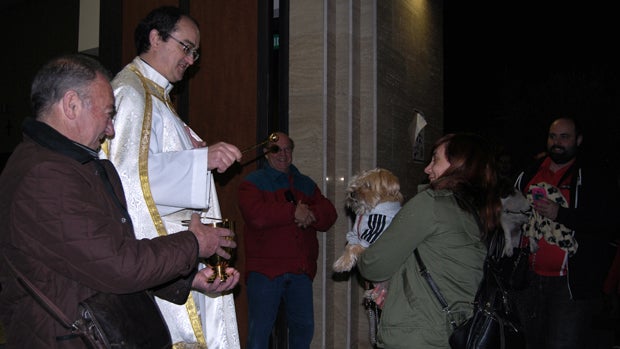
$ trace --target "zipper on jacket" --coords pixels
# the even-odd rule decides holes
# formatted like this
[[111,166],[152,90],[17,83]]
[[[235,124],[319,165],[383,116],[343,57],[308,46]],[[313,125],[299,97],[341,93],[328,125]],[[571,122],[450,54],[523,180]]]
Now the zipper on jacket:
[[569,263],[567,261],[567,274],[566,272],[567,287],[569,294],[569,296],[570,300],[574,300],[574,299],[570,283],[570,282]]
[[579,192],[580,187],[582,184],[582,179],[581,168],[579,168],[578,171],[578,176],[575,187],[575,202],[573,206],[575,208],[579,207],[578,206]]
[[525,173],[524,171],[522,172],[521,172],[515,181],[514,185],[513,186],[517,188],[522,192],[521,182],[523,177]]
[[[581,168],[579,168],[578,171],[578,176],[575,187],[575,201],[573,207],[573,208],[577,208],[578,206],[579,193],[580,187],[582,184],[582,177]],[[574,299],[571,287],[570,278],[570,264],[568,260],[567,261],[566,265],[567,271],[566,273],[567,277],[567,286],[569,294],[570,299],[574,301]],[[574,237],[575,231],[573,229],[572,235],[574,239]],[[567,253],[567,258],[569,258],[568,255]]]

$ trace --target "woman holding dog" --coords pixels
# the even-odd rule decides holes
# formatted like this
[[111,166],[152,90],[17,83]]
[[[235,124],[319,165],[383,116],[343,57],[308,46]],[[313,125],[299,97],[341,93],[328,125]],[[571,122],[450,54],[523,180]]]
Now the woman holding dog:
[[364,277],[373,281],[390,280],[389,287],[379,327],[378,346],[384,348],[449,348],[448,339],[451,330],[446,315],[426,280],[422,277],[413,251],[417,249],[421,258],[459,321],[464,321],[471,313],[471,306],[483,274],[483,263],[486,253],[487,232],[492,232],[499,223],[501,203],[497,194],[497,181],[492,152],[483,139],[471,134],[449,134],[438,140],[434,146],[432,160],[424,171],[429,177],[430,184],[420,188],[419,193],[402,208],[382,236],[363,253],[358,263],[359,270]]

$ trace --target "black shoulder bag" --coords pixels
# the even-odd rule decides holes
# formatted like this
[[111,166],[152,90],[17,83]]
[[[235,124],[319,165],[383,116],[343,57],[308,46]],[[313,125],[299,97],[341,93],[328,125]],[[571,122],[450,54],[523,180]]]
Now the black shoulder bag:
[[59,341],[80,337],[89,349],[165,349],[173,347],[168,328],[152,296],[146,291],[129,294],[118,294],[98,293],[78,303],[80,317],[73,322],[46,296],[33,284],[4,256],[5,261],[15,275],[17,280],[40,305],[56,320],[71,332],[67,335],[55,338]]
[[[497,248],[493,238],[483,266],[483,278],[475,295],[473,315],[462,324],[458,324],[451,316],[448,303],[429,273],[421,258],[417,248],[413,251],[420,268],[420,272],[429,285],[447,315],[453,331],[449,338],[449,344],[452,349],[489,349],[524,348],[524,336],[512,311],[507,291],[503,288],[489,257],[493,249]],[[475,210],[473,212],[480,227],[480,223]]]

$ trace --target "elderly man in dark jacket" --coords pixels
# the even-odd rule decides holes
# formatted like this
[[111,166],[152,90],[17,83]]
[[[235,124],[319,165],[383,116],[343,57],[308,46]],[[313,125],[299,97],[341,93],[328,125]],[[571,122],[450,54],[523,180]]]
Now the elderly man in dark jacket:
[[[226,281],[206,282],[213,272],[209,268],[197,271],[198,259],[216,253],[229,257],[222,247],[234,247],[234,243],[224,238],[233,234],[229,230],[202,225],[197,215],[193,218],[187,231],[150,240],[136,240],[118,174],[109,161],[97,159],[97,150],[103,137],[113,135],[114,100],[107,72],[98,62],[84,56],[75,55],[56,58],[41,69],[33,81],[31,97],[36,119],[24,123],[24,140],[15,150],[0,177],[0,190],[4,198],[0,202],[0,252],[71,319],[77,319],[79,302],[99,292],[123,294],[154,288],[158,295],[177,303],[184,303],[192,288],[207,292],[220,292],[234,287],[240,276],[235,269],[228,270],[232,276]],[[7,337],[7,348],[83,348],[84,344],[79,337],[57,340],[69,333],[15,280],[14,275],[3,260],[0,264],[0,315]]]

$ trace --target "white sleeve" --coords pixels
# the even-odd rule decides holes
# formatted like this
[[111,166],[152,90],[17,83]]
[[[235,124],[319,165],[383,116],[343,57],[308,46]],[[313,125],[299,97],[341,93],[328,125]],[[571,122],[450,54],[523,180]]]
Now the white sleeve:
[[207,148],[198,148],[196,149],[184,150],[175,152],[153,153],[149,154],[149,178],[151,190],[154,200],[157,205],[169,206],[183,208],[196,208],[203,209],[209,206],[208,200],[210,187],[211,175],[207,168]]

